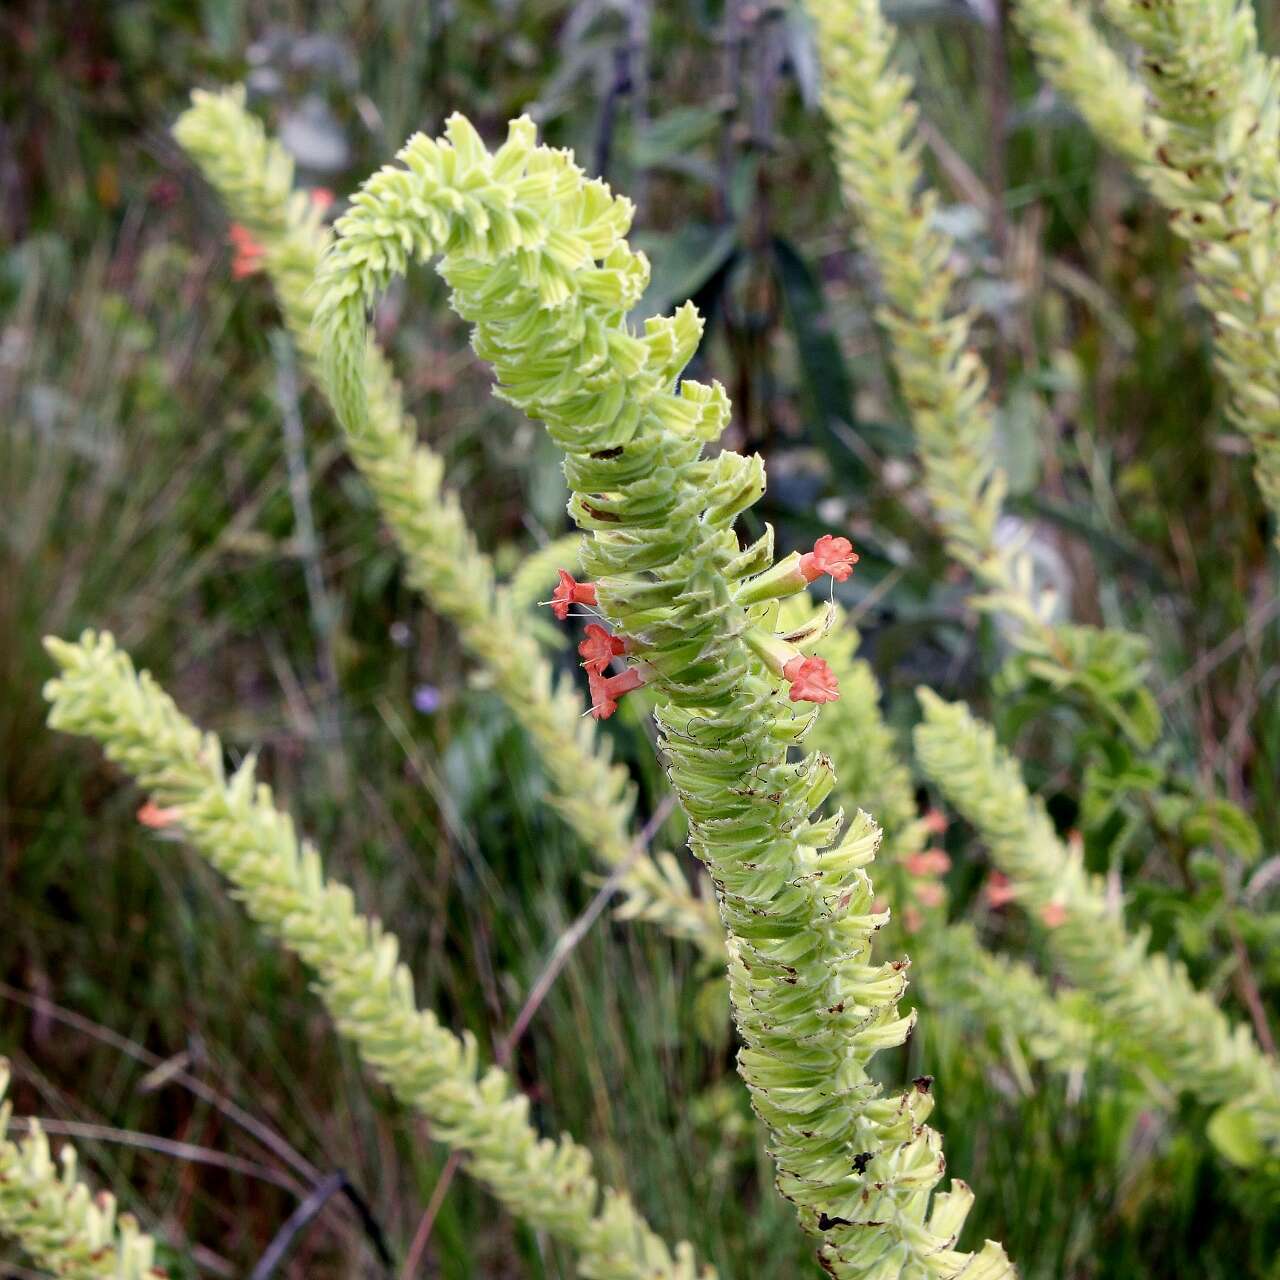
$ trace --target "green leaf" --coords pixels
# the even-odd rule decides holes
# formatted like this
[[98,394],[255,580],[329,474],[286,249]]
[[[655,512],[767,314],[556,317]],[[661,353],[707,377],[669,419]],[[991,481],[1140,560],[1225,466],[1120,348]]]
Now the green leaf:
[[690,169],[692,152],[715,136],[721,124],[721,113],[713,108],[690,106],[674,109],[652,120],[636,139],[632,159],[638,168],[674,168],[686,173]]
[[633,242],[647,253],[654,264],[649,285],[637,309],[639,316],[668,315],[675,306],[693,297],[735,257],[738,246],[737,228],[733,226],[715,226],[693,223],[671,233],[650,233],[633,236]]
[[1234,1102],[1218,1108],[1210,1118],[1207,1127],[1208,1136],[1220,1153],[1232,1163],[1245,1168],[1254,1167],[1262,1162],[1266,1154],[1265,1148],[1259,1136],[1251,1112],[1244,1103]]
[[1256,825],[1240,808],[1228,801],[1215,798],[1200,803],[1182,820],[1181,836],[1189,846],[1206,846],[1223,849],[1250,865],[1257,861],[1262,851],[1262,837]]
[[815,438],[842,479],[865,484],[871,480],[865,463],[853,452],[838,428],[853,429],[856,421],[853,403],[853,385],[835,335],[820,281],[794,247],[780,236],[773,239],[773,256],[787,320],[795,342],[802,380],[802,393]]

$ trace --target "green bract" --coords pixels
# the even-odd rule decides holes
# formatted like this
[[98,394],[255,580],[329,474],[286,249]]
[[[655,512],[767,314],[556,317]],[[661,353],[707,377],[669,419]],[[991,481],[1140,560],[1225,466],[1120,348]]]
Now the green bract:
[[1034,51],[1046,78],[1073,104],[1101,143],[1135,166],[1150,164],[1163,132],[1162,123],[1147,111],[1142,87],[1098,32],[1090,19],[1072,0],[1014,0],[1012,15]]
[[1155,110],[1147,112],[1161,132],[1154,165],[1142,170],[1153,191],[1173,213],[1172,225],[1190,244],[1200,300],[1214,317],[1216,363],[1229,391],[1232,417],[1252,442],[1258,486],[1274,518],[1280,520],[1280,228],[1280,160],[1275,141],[1280,122],[1280,68],[1259,50],[1253,5],[1232,0],[1106,0],[1105,13],[1140,47],[1145,82]]
[[568,154],[537,146],[531,121],[513,121],[505,144],[491,155],[467,121],[455,114],[440,141],[417,136],[357,194],[321,270],[319,328],[329,394],[356,446],[373,429],[366,375],[368,310],[392,276],[437,255],[456,310],[475,326],[474,347],[496,370],[500,394],[546,426],[565,453],[573,516],[591,534],[582,562],[597,581],[600,610],[628,641],[630,655],[648,679],[671,779],[690,822],[690,842],[715,880],[729,950],[731,997],[741,1037],[740,1069],[769,1128],[782,1192],[797,1203],[804,1226],[821,1238],[824,1264],[839,1276],[999,1276],[1011,1270],[1000,1248],[990,1243],[974,1257],[953,1248],[971,1194],[964,1187],[928,1202],[942,1171],[939,1139],[922,1123],[932,1103],[925,1085],[885,1099],[865,1068],[877,1049],[901,1043],[911,1025],[895,1008],[905,982],[904,964],[872,965],[868,941],[878,924],[866,871],[879,837],[871,820],[859,813],[840,837],[841,817],[812,817],[832,787],[832,768],[823,756],[790,757],[814,719],[789,701],[778,675],[766,662],[775,603],[743,605],[736,597],[773,563],[770,533],[744,551],[733,530],[735,518],[763,492],[763,463],[731,452],[702,456],[725,424],[728,407],[722,388],[676,379],[696,348],[702,326],[692,306],[633,331],[625,321],[648,281],[648,263],[625,243],[631,206],[582,175]]
[[[980,1028],[995,1028],[1013,1053],[1015,1066],[1023,1052],[1061,1071],[1076,1071],[1099,1053],[1114,1052],[1086,993],[1056,993],[1025,963],[986,950],[969,924],[946,922],[943,910],[910,936],[919,982],[931,1007],[964,1015]],[[859,635],[838,610],[823,652],[840,681],[841,699],[824,710],[813,734],[818,745],[828,753],[838,773],[836,799],[857,797],[877,814],[885,833],[881,853],[892,865],[920,851],[929,837],[917,813],[914,781],[879,710],[880,688],[869,664],[855,656]]]
[[115,1197],[105,1192],[95,1194],[77,1177],[76,1149],[66,1143],[55,1161],[44,1133],[34,1121],[27,1135],[15,1143],[6,1138],[12,1106],[5,1098],[9,1082],[9,1064],[0,1058],[0,1236],[16,1241],[36,1265],[69,1280],[150,1280],[165,1273],[154,1266],[155,1243],[129,1214],[117,1216]]
[[1014,11],[1051,82],[1071,100],[1102,141],[1130,161],[1156,197],[1171,211],[1173,228],[1189,242],[1201,301],[1214,317],[1216,362],[1229,390],[1232,416],[1254,446],[1258,486],[1273,516],[1280,520],[1280,316],[1274,301],[1280,285],[1280,227],[1277,222],[1280,193],[1280,160],[1273,140],[1280,125],[1280,89],[1276,64],[1259,50],[1253,6],[1233,0],[1105,0],[1105,15],[1138,46],[1148,101],[1088,20],[1067,0],[1016,0]]

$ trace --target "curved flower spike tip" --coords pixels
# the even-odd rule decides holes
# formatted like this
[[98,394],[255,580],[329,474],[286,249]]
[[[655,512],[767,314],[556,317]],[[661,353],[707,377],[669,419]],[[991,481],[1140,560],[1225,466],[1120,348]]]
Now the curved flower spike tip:
[[606,677],[592,666],[587,666],[591,700],[590,714],[596,719],[606,719],[613,715],[617,708],[617,699],[645,683],[637,668],[631,668],[613,677]]
[[836,581],[844,581],[851,575],[853,567],[860,558],[854,551],[851,543],[847,538],[825,534],[818,538],[811,550],[800,557],[799,569],[806,581],[811,583],[824,573],[828,573]]
[[806,701],[818,703],[832,702],[839,698],[838,681],[825,659],[799,656],[788,662],[783,669],[783,676],[791,683],[790,696],[791,701]]
[[557,619],[563,621],[567,619],[570,606],[576,604],[597,605],[596,587],[590,583],[578,583],[568,571],[559,569],[559,583],[549,603]]
[[622,655],[626,650],[625,641],[609,632],[606,628],[594,623],[585,626],[586,638],[578,645],[578,651],[584,660],[582,664],[584,668],[599,675],[603,675],[614,657]]
[[228,237],[235,251],[231,268],[233,278],[239,280],[253,274],[262,268],[265,251],[263,247],[246,227],[239,223],[232,223],[229,228]]

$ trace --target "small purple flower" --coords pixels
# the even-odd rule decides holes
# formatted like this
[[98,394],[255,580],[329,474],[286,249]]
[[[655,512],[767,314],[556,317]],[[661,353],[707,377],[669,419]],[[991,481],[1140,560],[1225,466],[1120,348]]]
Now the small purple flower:
[[442,704],[441,692],[435,685],[423,684],[415,687],[412,696],[412,704],[419,713],[426,715],[432,714],[439,710]]

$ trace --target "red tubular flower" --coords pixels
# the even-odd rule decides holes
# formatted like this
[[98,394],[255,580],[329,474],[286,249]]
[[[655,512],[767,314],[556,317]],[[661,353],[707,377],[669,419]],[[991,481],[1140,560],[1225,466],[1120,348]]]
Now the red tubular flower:
[[1017,895],[1007,876],[1000,872],[993,872],[984,886],[983,895],[988,905],[994,909],[998,909],[1015,900]]
[[334,194],[330,189],[323,187],[315,187],[310,190],[309,195],[312,205],[322,214],[332,206],[335,200]]
[[944,891],[942,886],[935,881],[924,881],[914,886],[916,898],[920,905],[927,908],[933,908],[941,905],[944,899]]
[[572,604],[596,605],[597,601],[595,584],[587,583],[578,583],[567,570],[559,569],[559,583],[550,602],[554,614],[558,620],[564,621],[568,616],[569,609]]
[[578,645],[578,651],[584,660],[583,665],[589,672],[594,670],[596,674],[603,675],[614,657],[622,655],[626,650],[625,640],[608,632],[605,628],[593,623],[585,626],[586,638]]
[[592,704],[590,710],[594,719],[607,719],[616,711],[618,698],[631,691],[642,686],[644,682],[637,668],[630,668],[615,676],[607,677],[589,665],[587,669]]
[[1044,924],[1051,929],[1055,929],[1065,923],[1068,917],[1068,912],[1062,904],[1055,902],[1049,902],[1042,907],[1039,914]]
[[949,824],[948,818],[942,811],[932,807],[919,819],[925,832],[934,835],[941,835],[945,832]]
[[232,264],[232,274],[235,279],[242,279],[258,271],[261,267],[265,250],[248,229],[239,223],[231,223],[228,234],[235,251]]
[[812,550],[802,555],[800,559],[799,568],[806,581],[811,583],[824,573],[829,573],[835,581],[844,581],[851,575],[853,566],[859,559],[848,539],[826,534],[818,538]]
[[180,810],[173,808],[161,808],[153,800],[149,800],[137,810],[137,820],[143,825],[153,829],[162,829],[172,825],[180,819]]
[[839,698],[838,682],[828,664],[821,658],[799,656],[787,662],[783,669],[783,676],[791,683],[790,698],[793,702],[801,700],[818,703],[832,702]]
[[929,849],[914,854],[905,859],[905,867],[912,876],[932,877],[943,874],[950,869],[951,861],[949,857],[943,850]]

